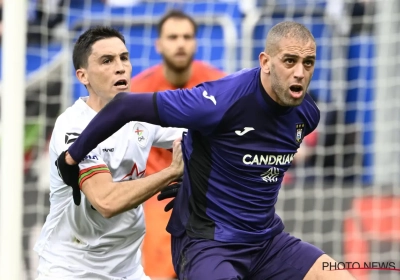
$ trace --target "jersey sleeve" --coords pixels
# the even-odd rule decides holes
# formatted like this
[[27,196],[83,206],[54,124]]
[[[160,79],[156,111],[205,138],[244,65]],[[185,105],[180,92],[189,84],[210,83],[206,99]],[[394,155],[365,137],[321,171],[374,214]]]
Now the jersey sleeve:
[[[75,141],[79,136],[83,129],[83,128],[77,126],[71,125],[66,120],[56,123],[50,147],[53,151],[57,157],[64,151],[68,149]],[[96,147],[79,162],[80,173],[79,176],[79,186],[81,187],[84,181],[90,178],[96,174],[103,173],[110,173],[109,169],[104,161],[101,156],[100,149]]]
[[230,95],[226,94],[226,89],[218,87],[218,82],[207,82],[191,89],[157,92],[156,95],[156,104],[160,120],[162,126],[167,127],[181,127],[199,131],[205,135],[209,135],[214,131],[231,105],[232,99]]
[[81,189],[83,183],[88,179],[92,177],[97,174],[104,173],[110,173],[110,171],[108,167],[104,161],[101,156],[98,148],[96,148],[89,153],[79,164],[80,171],[79,176],[79,185]]
[[159,126],[155,126],[155,135],[153,143],[153,146],[166,149],[171,149],[173,143],[177,138],[181,137],[184,132],[188,130],[185,129],[168,127],[166,128]]

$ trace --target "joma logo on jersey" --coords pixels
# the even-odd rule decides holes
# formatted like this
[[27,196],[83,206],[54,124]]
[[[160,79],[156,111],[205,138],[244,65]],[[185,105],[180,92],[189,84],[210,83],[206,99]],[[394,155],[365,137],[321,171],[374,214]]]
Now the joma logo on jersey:
[[279,178],[280,173],[279,169],[275,167],[271,167],[273,168],[270,168],[265,172],[260,175],[265,182],[270,183],[276,183],[278,180],[278,176]]
[[247,165],[290,165],[293,160],[295,154],[290,154],[270,155],[253,155],[247,154],[243,156],[243,163]]
[[214,96],[213,95],[209,95],[207,91],[203,91],[203,97],[205,97],[207,99],[211,100],[214,105],[218,104],[217,103],[217,102]]
[[304,135],[304,131],[305,127],[304,123],[300,123],[296,124],[296,141],[299,143],[301,143],[303,139]]

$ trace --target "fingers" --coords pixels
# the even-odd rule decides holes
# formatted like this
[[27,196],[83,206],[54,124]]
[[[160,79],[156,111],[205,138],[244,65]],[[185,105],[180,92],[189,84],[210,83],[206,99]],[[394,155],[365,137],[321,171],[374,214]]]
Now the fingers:
[[173,158],[180,159],[182,158],[182,154],[181,141],[177,139],[177,140],[174,141],[173,146]]
[[173,144],[173,148],[175,145],[180,145],[182,140],[182,137],[178,137],[178,138],[174,140]]
[[173,182],[175,183],[173,183],[165,188],[158,194],[157,199],[159,201],[161,201],[165,199],[176,197],[180,187],[181,187],[181,183]]
[[157,197],[158,201],[161,201],[165,199],[174,198],[165,206],[164,211],[167,212],[171,210],[174,206],[175,197],[176,197],[178,193],[182,183],[182,178],[180,178],[180,182],[174,182],[170,184],[170,185],[166,187],[159,193]]
[[182,176],[183,172],[183,163],[182,156],[181,139],[183,138],[177,138],[173,143],[173,150],[172,161],[171,166],[175,168],[179,177]]
[[173,152],[178,153],[176,152],[181,152],[181,147],[182,137],[178,137],[180,138],[175,139],[172,146]]
[[172,200],[165,206],[164,211],[167,212],[171,210],[174,206],[174,203],[175,199]]
[[78,188],[74,187],[72,187],[73,189],[73,198],[75,205],[79,206],[81,202],[81,192],[79,188],[78,186]]

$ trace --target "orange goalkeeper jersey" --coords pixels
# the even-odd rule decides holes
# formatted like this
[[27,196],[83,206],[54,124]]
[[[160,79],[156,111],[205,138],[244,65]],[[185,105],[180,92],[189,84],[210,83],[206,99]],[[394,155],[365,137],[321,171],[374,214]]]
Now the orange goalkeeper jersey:
[[[178,89],[167,81],[163,73],[163,66],[160,64],[147,69],[131,79],[131,91],[136,93],[145,92],[151,92]],[[219,79],[225,76],[225,73],[201,61],[193,61],[192,66],[192,75],[187,83],[183,88],[191,88],[203,82]],[[149,157],[146,170],[146,174],[149,175],[159,171],[169,166],[172,160],[172,156],[170,152],[159,148],[152,148]]]
[[[158,202],[155,195],[144,203],[144,207],[146,227],[146,232],[142,248],[143,256],[143,265],[145,272],[149,277],[171,279],[176,277],[172,264],[171,249],[171,238],[169,234],[166,230],[166,226],[170,217],[171,212],[164,212],[164,207],[171,200]],[[169,83],[164,76],[162,63],[147,69],[131,79],[131,91],[136,93],[161,91],[165,90],[176,89],[176,87]],[[225,73],[201,61],[193,61],[192,66],[192,74],[187,84],[182,88],[191,88],[203,82],[214,80],[224,77]],[[159,171],[169,166],[172,160],[172,154],[170,151],[153,147],[149,156],[146,169],[146,176]]]

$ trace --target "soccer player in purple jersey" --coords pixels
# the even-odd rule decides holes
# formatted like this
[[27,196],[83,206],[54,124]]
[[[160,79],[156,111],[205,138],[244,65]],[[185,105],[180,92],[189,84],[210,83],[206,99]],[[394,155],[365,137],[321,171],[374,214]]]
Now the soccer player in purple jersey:
[[317,127],[320,117],[320,112],[310,95],[306,93],[313,74],[316,57],[316,45],[314,37],[305,26],[294,22],[282,22],[271,29],[267,37],[265,50],[259,56],[260,67],[240,71],[217,81],[203,83],[191,89],[158,92],[153,94],[138,94],[120,93],[100,111],[69,149],[65,157],[57,159],[66,162],[59,171],[63,178],[72,177],[78,172],[76,164],[90,151],[129,121],[142,121],[165,126],[189,128],[182,141],[182,151],[185,164],[183,184],[176,198],[173,211],[167,230],[172,236],[172,251],[174,267],[179,278],[192,280],[243,279],[261,280],[272,279],[355,279],[346,271],[323,271],[323,262],[335,262],[332,258],[316,247],[284,232],[284,225],[274,208],[284,174],[288,170],[303,139]]

